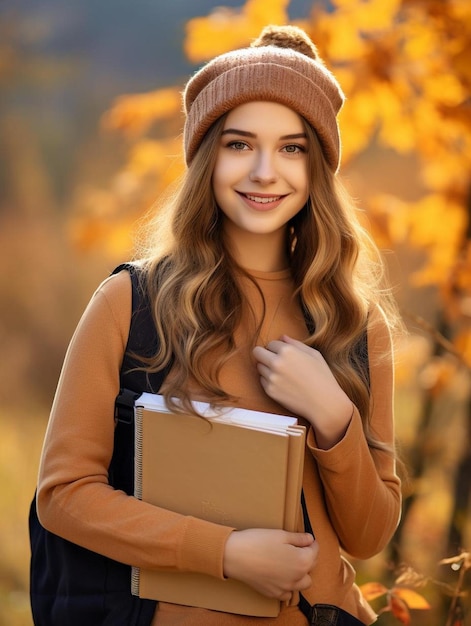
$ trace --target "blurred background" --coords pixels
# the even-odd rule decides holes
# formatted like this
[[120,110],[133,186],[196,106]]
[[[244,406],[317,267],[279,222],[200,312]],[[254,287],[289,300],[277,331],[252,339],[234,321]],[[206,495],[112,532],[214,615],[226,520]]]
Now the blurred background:
[[306,29],[342,85],[348,99],[340,118],[343,137],[343,180],[358,202],[360,215],[383,251],[409,333],[397,345],[397,437],[408,475],[404,483],[404,515],[396,536],[387,551],[365,563],[355,563],[364,591],[378,611],[388,607],[378,624],[464,625],[460,607],[469,605],[471,532],[471,245],[471,132],[471,3],[467,0],[224,0],[125,1],[121,0],[5,0],[0,3],[0,369],[0,626],[31,626],[28,593],[29,550],[27,520],[47,418],[68,341],[95,287],[117,264],[132,257],[152,204],[182,171],[180,92],[189,74],[214,55],[249,43],[267,23],[296,23]]

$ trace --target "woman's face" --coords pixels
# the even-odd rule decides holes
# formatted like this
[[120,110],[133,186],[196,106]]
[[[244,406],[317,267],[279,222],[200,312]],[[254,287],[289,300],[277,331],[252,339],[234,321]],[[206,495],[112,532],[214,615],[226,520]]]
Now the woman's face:
[[283,237],[289,220],[297,214],[307,202],[309,193],[308,166],[308,142],[300,116],[288,107],[277,103],[256,101],[241,105],[231,111],[226,117],[220,140],[212,179],[214,195],[218,206],[224,215],[224,231],[232,238],[249,234],[267,236],[281,233]]

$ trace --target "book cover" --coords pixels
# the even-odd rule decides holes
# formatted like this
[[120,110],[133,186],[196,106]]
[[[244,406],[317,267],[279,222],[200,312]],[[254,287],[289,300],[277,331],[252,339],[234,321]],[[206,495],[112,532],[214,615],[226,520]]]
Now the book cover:
[[[298,520],[305,436],[304,428],[296,425],[295,418],[239,409],[228,409],[219,414],[200,402],[198,408],[206,418],[169,412],[160,395],[142,394],[136,409],[136,448],[135,495],[146,502],[186,515],[237,528],[282,528],[294,531]],[[133,593],[140,597],[234,613],[258,616],[277,616],[280,608],[279,601],[265,597],[239,581],[218,579],[203,574],[159,571],[133,568]]]

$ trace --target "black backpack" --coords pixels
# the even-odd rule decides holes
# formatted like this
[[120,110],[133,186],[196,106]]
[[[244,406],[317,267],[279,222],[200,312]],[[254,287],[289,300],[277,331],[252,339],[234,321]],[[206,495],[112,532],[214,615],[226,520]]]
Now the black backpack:
[[[157,603],[131,595],[131,568],[125,565],[76,545],[48,531],[41,526],[37,516],[35,498],[32,500],[29,517],[29,529],[31,550],[30,573],[30,595],[34,626],[147,626],[151,624]],[[120,385],[122,389],[133,389],[134,394],[124,394],[117,399],[117,425],[115,431],[114,450],[109,470],[109,481],[112,486],[132,496],[134,488],[134,435],[133,402],[143,391],[157,392],[167,372],[149,375],[142,371],[133,369],[137,364],[131,354],[150,355],[155,352],[157,337],[144,287],[139,279],[140,271],[130,263],[116,267],[113,274],[125,269],[130,272],[132,283],[132,315],[128,343],[120,374]]]

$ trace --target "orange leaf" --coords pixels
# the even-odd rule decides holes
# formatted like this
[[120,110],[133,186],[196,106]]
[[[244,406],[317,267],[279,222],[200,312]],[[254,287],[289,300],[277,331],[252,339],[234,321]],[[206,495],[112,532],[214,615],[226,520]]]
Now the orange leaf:
[[368,602],[379,597],[387,593],[388,589],[380,583],[376,582],[371,582],[360,586],[361,593]]
[[188,21],[186,25],[185,53],[189,60],[195,64],[230,50],[249,45],[250,41],[258,36],[262,28],[268,23],[285,24],[288,18],[287,10],[288,0],[248,0],[241,9],[233,9],[222,6],[215,8],[207,17],[196,17]]
[[396,619],[406,626],[409,626],[410,622],[410,613],[406,602],[397,596],[391,593],[389,604],[392,612]]
[[412,590],[404,588],[399,588],[397,587],[392,590],[393,595],[404,601],[410,609],[429,609],[431,608],[428,602],[423,596]]
[[181,105],[181,98],[180,91],[176,86],[146,93],[120,96],[110,110],[105,113],[102,122],[105,129],[126,131],[131,134],[139,134],[147,130],[150,125],[157,120],[179,116]]

